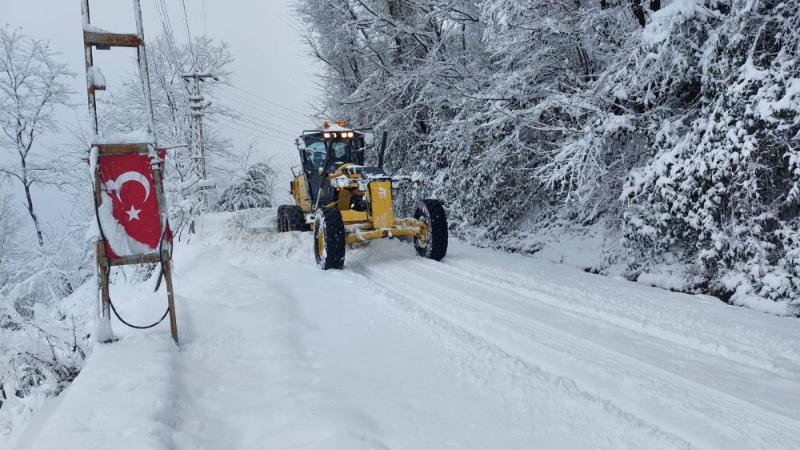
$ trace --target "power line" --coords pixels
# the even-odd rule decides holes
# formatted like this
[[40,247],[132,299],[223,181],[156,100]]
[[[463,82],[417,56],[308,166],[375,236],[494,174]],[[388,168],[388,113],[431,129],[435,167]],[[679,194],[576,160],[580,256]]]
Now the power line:
[[[290,118],[280,115],[275,111],[266,109],[262,106],[252,103],[248,103],[247,100],[242,100],[235,97],[220,97],[216,94],[212,93],[212,97],[219,102],[230,101],[240,105],[260,112],[268,115],[273,119],[279,120],[293,125],[302,127],[306,126],[306,123],[300,122],[298,119]],[[228,95],[231,93],[225,93]]]
[[221,128],[242,133],[276,144],[285,144],[278,141],[274,140],[264,135],[259,134],[248,131],[232,124],[227,124],[216,122],[212,120],[213,123]]
[[291,139],[290,137],[277,135],[261,129],[254,128],[246,123],[242,123],[228,117],[218,116],[213,119],[217,121],[221,120],[226,122],[226,123],[235,125],[244,128],[253,132],[265,135],[279,140],[284,139]]
[[176,75],[183,70],[180,60],[179,53],[174,36],[174,32],[172,27],[168,9],[164,0],[154,0],[155,5],[161,21],[165,39],[166,41],[167,53],[172,61],[175,72],[174,75]]
[[207,22],[206,13],[205,0],[202,0],[202,10],[203,14],[204,30],[204,37],[208,35]]
[[188,15],[185,0],[181,0],[181,4],[183,13],[183,19],[187,34],[189,48],[193,59],[192,70],[196,70],[197,58],[194,52],[193,46],[193,42],[190,29]]
[[254,98],[261,100],[261,101],[279,108],[307,119],[309,116],[308,114],[302,113],[291,108],[289,108],[280,104],[257,95],[253,93],[237,87],[231,85],[230,88],[234,89]]
[[261,127],[265,128],[269,132],[276,133],[280,135],[292,138],[295,137],[290,133],[285,130],[287,129],[277,129],[266,126],[258,121],[250,119],[246,117],[237,117],[236,119],[249,124],[257,127]]
[[296,123],[300,124],[299,120],[308,121],[310,116],[295,112],[286,112],[264,102],[255,97],[242,94],[232,90],[224,90],[225,95],[239,99],[239,103],[243,104],[252,108],[261,110],[261,111],[286,120],[291,120]]
[[238,115],[246,117],[250,119],[249,121],[251,122],[255,121],[254,125],[264,126],[265,128],[269,128],[274,131],[283,133],[292,134],[287,132],[287,127],[272,123],[261,118],[241,111],[235,108],[229,108]]
[[225,118],[220,118],[227,122],[257,133],[277,139],[281,140],[285,139],[290,140],[294,139],[289,135],[281,135],[275,134],[269,131],[266,131],[260,128],[253,127],[253,126],[246,122],[240,122],[233,119]]
[[234,131],[248,135],[255,138],[260,139],[273,144],[280,145],[286,145],[286,143],[273,140],[266,137],[262,135],[258,135],[235,127],[231,125],[222,124],[217,122],[216,125],[229,130]]

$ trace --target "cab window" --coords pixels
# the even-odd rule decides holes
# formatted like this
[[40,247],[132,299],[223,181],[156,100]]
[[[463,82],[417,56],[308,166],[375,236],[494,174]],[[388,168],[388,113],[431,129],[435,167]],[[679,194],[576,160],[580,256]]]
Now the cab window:
[[324,163],[326,155],[325,145],[322,140],[317,140],[312,142],[308,142],[306,145],[305,157],[309,166],[314,169],[318,169],[322,167]]

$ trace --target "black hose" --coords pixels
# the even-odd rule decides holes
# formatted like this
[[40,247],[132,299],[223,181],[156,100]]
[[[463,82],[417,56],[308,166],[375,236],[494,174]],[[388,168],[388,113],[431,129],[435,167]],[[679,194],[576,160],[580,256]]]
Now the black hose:
[[[107,281],[109,284],[109,290],[108,301],[112,311],[119,321],[130,328],[141,330],[150,329],[162,323],[169,313],[170,310],[169,305],[161,318],[155,323],[145,326],[138,326],[130,323],[123,319],[116,309],[114,304],[111,299],[110,292],[110,286],[111,264],[106,264],[106,273]],[[164,239],[166,231],[166,224],[159,242],[159,258],[161,269],[159,276],[159,281],[156,288],[156,292],[160,285],[160,280],[164,270],[163,251],[162,253]],[[97,196],[93,194],[93,200],[95,208],[95,216],[101,240],[106,241],[106,237],[99,218],[99,206],[97,202]],[[99,177],[99,165],[97,171],[94,177]]]

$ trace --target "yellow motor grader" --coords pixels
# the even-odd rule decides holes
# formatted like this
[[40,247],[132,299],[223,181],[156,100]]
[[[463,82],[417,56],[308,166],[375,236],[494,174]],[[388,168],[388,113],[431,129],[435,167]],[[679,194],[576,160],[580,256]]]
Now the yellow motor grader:
[[306,131],[295,141],[300,154],[302,171],[293,178],[290,189],[295,205],[283,205],[278,208],[277,220],[279,232],[312,230],[314,237],[314,254],[318,266],[324,270],[344,268],[346,246],[381,238],[400,237],[411,237],[418,255],[439,261],[446,255],[448,243],[448,228],[444,208],[439,200],[423,199],[416,208],[412,218],[398,219],[394,217],[393,191],[419,181],[411,176],[390,176],[382,170],[386,141],[385,133],[378,157],[378,167],[364,167],[365,153],[374,147],[374,138],[371,133],[346,128],[345,122],[324,122],[322,130]]

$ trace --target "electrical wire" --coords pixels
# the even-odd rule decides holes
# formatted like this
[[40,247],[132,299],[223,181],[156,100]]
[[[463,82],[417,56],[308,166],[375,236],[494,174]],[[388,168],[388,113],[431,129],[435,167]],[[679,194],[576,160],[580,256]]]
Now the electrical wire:
[[228,108],[239,117],[236,118],[250,124],[265,128],[269,131],[294,137],[293,133],[288,132],[286,126],[281,126],[262,119],[262,118],[245,113],[235,108]]
[[309,115],[295,110],[260,96],[253,93],[237,87],[231,85],[229,87],[246,95],[257,99],[263,102],[273,106],[279,108],[303,118],[306,119],[310,116]]
[[167,47],[171,54],[173,61],[176,65],[179,65],[177,45],[175,41],[174,34],[168,9],[164,0],[154,0],[160,17],[162,22],[162,26],[167,42]]
[[187,34],[188,40],[188,45],[193,58],[192,71],[196,70],[197,58],[193,46],[193,42],[191,34],[188,15],[185,0],[181,0],[181,4],[183,13],[183,19]]
[[227,123],[235,125],[244,128],[253,132],[262,134],[269,137],[276,139],[293,139],[291,136],[287,134],[283,136],[274,134],[264,130],[252,127],[246,123],[242,123],[237,121],[237,120],[222,116],[218,116],[213,119],[218,121],[221,120]]
[[222,85],[222,91],[227,95],[241,99],[243,101],[256,106],[272,114],[279,114],[283,117],[290,115],[294,117],[294,120],[302,118],[303,119],[308,119],[310,115],[301,113],[291,110],[287,111],[270,103],[263,100],[259,97],[249,92],[233,86],[226,86]]
[[206,11],[205,0],[202,0],[202,10],[203,14],[204,30],[204,37],[208,35],[207,19],[206,15]]
[[212,119],[212,123],[220,127],[228,130],[237,132],[242,133],[248,135],[257,139],[263,140],[266,142],[278,145],[286,145],[287,143],[271,139],[263,135],[256,134],[236,127],[232,125],[215,122]]
[[168,58],[172,60],[173,74],[174,76],[178,76],[183,70],[182,64],[180,60],[179,52],[172,27],[168,9],[164,0],[154,0],[155,5],[162,24],[163,31],[166,42],[167,52]]
[[[281,121],[291,125],[293,127],[300,127],[302,128],[307,126],[307,122],[302,122],[299,120],[278,115],[275,111],[271,111],[255,105],[246,102],[236,98],[227,96],[221,98],[220,94],[212,93],[209,95],[215,100],[221,103],[227,103],[231,102],[255,112],[268,116],[272,120]],[[286,125],[280,127],[286,129]],[[237,108],[230,108],[235,110]]]

